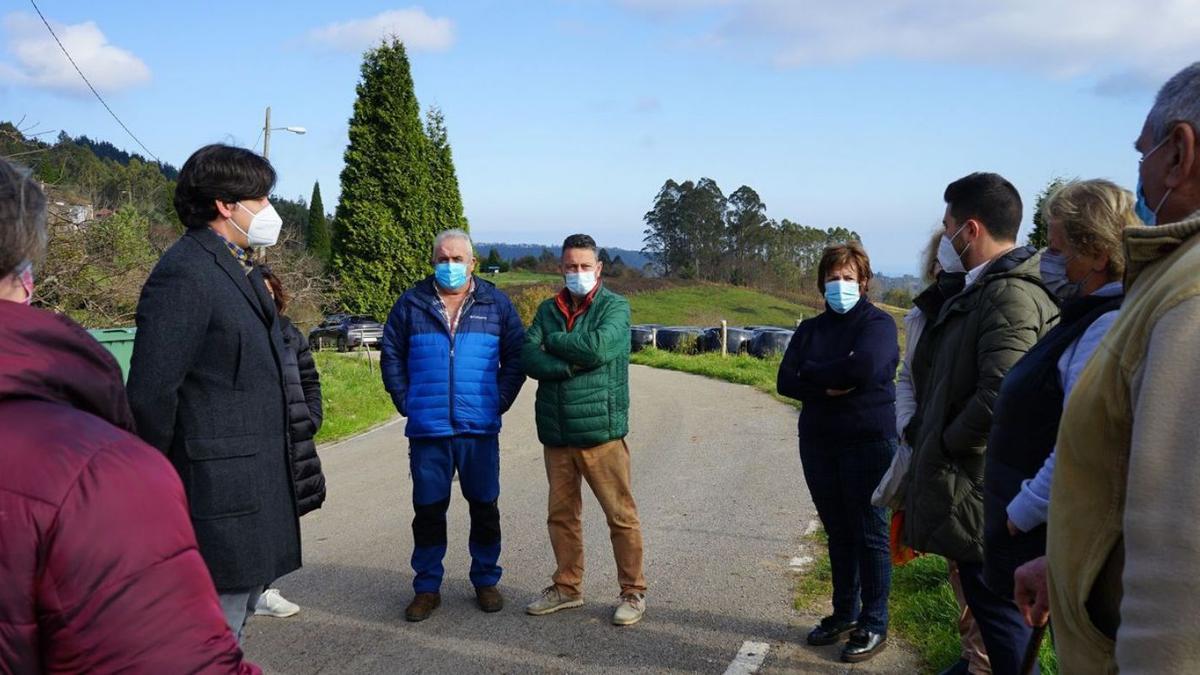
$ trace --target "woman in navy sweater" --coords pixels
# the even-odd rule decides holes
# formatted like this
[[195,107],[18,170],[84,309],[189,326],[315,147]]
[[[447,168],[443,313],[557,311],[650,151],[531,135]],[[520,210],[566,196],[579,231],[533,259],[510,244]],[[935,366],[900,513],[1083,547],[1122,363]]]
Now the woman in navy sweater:
[[817,284],[826,299],[826,311],[800,324],[788,346],[777,377],[778,393],[803,402],[799,423],[800,456],[808,488],[826,533],[832,570],[834,612],[809,633],[806,641],[813,645],[830,645],[850,633],[841,658],[849,663],[867,660],[885,648],[891,571],[886,510],[872,505],[870,496],[890,464],[896,449],[894,378],[899,359],[897,329],[892,317],[869,302],[865,295],[872,275],[868,256],[857,243],[827,247],[819,264]]

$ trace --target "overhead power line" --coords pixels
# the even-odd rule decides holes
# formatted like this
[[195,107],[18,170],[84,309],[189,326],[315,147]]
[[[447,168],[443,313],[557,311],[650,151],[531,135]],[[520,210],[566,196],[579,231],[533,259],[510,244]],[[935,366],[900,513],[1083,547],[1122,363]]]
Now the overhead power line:
[[130,129],[119,117],[107,103],[84,74],[58,37],[38,6],[35,0],[30,0],[31,4],[53,38],[76,71],[94,95],[120,126],[147,154],[161,165],[161,160],[153,153],[147,147]]

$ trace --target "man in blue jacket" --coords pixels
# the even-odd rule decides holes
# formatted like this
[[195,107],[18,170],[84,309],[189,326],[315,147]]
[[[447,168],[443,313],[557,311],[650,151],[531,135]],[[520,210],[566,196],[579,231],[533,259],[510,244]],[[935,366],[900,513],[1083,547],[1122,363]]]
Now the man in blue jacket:
[[415,597],[406,610],[407,621],[424,621],[439,606],[444,557],[447,544],[446,519],[453,475],[457,469],[463,496],[468,501],[471,520],[469,547],[472,558],[470,576],[481,611],[496,612],[503,608],[503,597],[496,587],[503,571],[498,562],[501,546],[499,510],[499,434],[502,417],[516,398],[525,378],[519,361],[525,335],[522,323],[510,300],[490,282],[474,277],[475,260],[470,235],[460,230],[446,230],[435,238],[432,257],[435,273],[406,291],[391,310],[384,331],[381,359],[382,379],[398,411],[407,418],[406,435],[409,439],[414,510],[413,531],[415,548],[412,557]]

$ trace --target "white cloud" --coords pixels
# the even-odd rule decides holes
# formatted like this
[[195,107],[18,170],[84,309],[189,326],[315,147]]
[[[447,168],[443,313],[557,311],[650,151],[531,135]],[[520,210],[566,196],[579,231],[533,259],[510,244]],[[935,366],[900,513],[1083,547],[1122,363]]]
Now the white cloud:
[[[34,15],[18,12],[6,15],[2,21],[6,51],[11,58],[0,62],[0,82],[74,93],[87,93],[87,87],[40,20]],[[50,21],[55,32],[79,67],[97,89],[103,93],[131,88],[148,82],[151,76],[148,66],[131,52],[111,44],[96,24],[91,21],[70,25]]]
[[383,39],[393,37],[399,38],[410,51],[440,51],[448,49],[454,42],[454,22],[447,18],[436,18],[429,16],[421,7],[411,7],[406,9],[389,10],[372,17],[333,23],[310,31],[308,36],[312,41],[341,50],[357,52],[375,46]]
[[859,62],[880,57],[938,63],[1017,67],[1055,78],[1087,77],[1095,79],[1097,92],[1117,93],[1161,79],[1200,57],[1195,47],[1195,36],[1200,30],[1200,13],[1192,0],[897,0],[873,2],[769,0],[616,0],[620,5],[660,16],[664,11],[681,18],[701,14],[710,21],[704,44],[767,49],[772,62],[784,68]]

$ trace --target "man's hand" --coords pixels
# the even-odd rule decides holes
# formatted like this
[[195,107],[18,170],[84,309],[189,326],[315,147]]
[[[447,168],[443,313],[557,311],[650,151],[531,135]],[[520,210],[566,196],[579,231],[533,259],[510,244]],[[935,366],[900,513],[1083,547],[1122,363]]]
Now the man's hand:
[[856,389],[854,387],[849,389],[842,390],[834,389],[827,389],[826,392],[827,396],[833,397],[837,397],[845,395],[850,393]]
[[1040,627],[1047,624],[1050,612],[1047,579],[1047,559],[1044,555],[1019,567],[1014,574],[1014,599],[1026,621],[1032,627]]
[[1015,537],[1023,533],[1023,532],[1011,519],[1007,519],[1007,529],[1011,537]]

